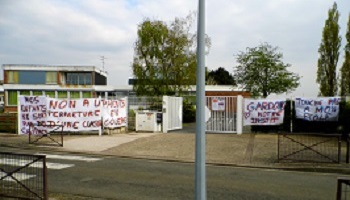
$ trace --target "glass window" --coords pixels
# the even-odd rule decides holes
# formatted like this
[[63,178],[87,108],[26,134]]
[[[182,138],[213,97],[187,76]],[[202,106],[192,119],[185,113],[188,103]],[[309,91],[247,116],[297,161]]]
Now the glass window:
[[91,73],[67,73],[67,84],[78,85],[91,85],[92,83],[92,77]]
[[8,98],[7,105],[17,105],[18,97],[17,91],[10,90],[6,92],[8,92]]
[[55,98],[55,91],[45,91],[45,96],[52,97],[50,98]]
[[50,71],[46,72],[46,84],[57,84],[57,72],[53,72]]
[[73,99],[79,99],[80,97],[80,92],[78,91],[71,91],[70,94],[70,98]]
[[39,91],[35,90],[37,91],[32,91],[34,97],[35,96],[42,96],[43,95],[43,91]]
[[59,98],[63,99],[68,97],[67,94],[67,92],[65,91],[58,91],[58,98]]
[[82,92],[83,99],[84,98],[91,98],[92,97],[92,93],[90,92]]
[[92,77],[91,73],[87,73],[85,76],[85,84],[87,85],[91,85],[92,83]]
[[25,96],[30,96],[31,95],[29,90],[22,90],[24,91],[20,91],[20,95]]
[[10,83],[18,83],[18,71],[7,71],[7,80],[8,78],[7,82]]

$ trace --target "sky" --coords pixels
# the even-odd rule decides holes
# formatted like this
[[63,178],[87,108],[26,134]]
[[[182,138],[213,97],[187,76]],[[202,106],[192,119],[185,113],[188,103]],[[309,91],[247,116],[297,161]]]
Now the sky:
[[[132,76],[131,65],[133,58],[138,26],[146,18],[161,20],[169,23],[177,17],[185,17],[191,12],[196,12],[198,8],[198,0],[66,0],[0,0],[0,64],[37,64],[60,65],[83,65],[96,66],[102,68],[108,72],[108,85],[120,86],[128,84],[128,78]],[[324,0],[206,0],[206,32],[211,39],[212,46],[209,53],[206,57],[206,65],[210,71],[222,67],[231,73],[237,64],[235,55],[249,47],[256,47],[265,42],[278,47],[283,54],[283,62],[291,64],[290,71],[297,73],[301,76],[300,85],[295,91],[284,95],[293,96],[315,97],[318,93],[318,87],[316,81],[318,50],[321,42],[324,23],[328,16],[328,11],[335,1]],[[350,0],[337,0],[338,10],[340,14],[339,24],[341,28],[342,45],[338,65],[338,71],[343,62],[346,27],[350,12]],[[195,21],[193,33],[196,31],[197,21]],[[0,79],[4,78],[1,70]],[[104,67],[102,57],[104,57]]]

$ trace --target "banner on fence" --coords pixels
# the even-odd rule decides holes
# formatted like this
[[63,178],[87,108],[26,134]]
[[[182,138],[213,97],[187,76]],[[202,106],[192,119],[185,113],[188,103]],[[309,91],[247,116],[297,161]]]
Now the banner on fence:
[[286,102],[285,100],[270,100],[260,99],[262,100],[245,99],[244,102],[244,117],[243,124],[246,125],[278,125],[283,123],[284,115],[284,110]]
[[99,104],[102,108],[103,112],[102,118],[103,116],[103,125],[104,127],[113,128],[118,127],[127,126],[127,99],[125,98],[120,98],[122,99],[114,100],[100,100]]
[[115,100],[106,100],[97,98],[75,99],[58,99],[41,96],[20,96],[19,101],[20,111],[19,115],[20,129],[20,134],[28,134],[30,125],[34,124],[31,131],[34,134],[44,134],[49,132],[59,126],[63,126],[63,131],[90,131],[99,130],[103,127],[111,128],[125,126],[127,125],[127,102],[126,98]]
[[295,100],[295,104],[296,118],[305,119],[303,120],[312,121],[338,121],[339,109],[339,104],[342,98],[338,97],[330,97],[314,98],[310,98],[296,97]]
[[[33,124],[37,124],[38,121],[41,121],[46,119],[47,106],[46,96],[20,96],[19,99],[19,108],[18,119],[20,127],[19,126],[20,132],[20,134],[29,134],[29,129],[32,123]],[[35,134],[43,134],[47,133],[46,128],[41,126],[36,126],[35,128],[34,126],[32,132]]]

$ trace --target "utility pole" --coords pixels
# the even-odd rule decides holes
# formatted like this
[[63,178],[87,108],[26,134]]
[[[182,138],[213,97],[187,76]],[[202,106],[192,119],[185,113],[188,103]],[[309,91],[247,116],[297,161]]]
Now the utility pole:
[[197,67],[196,72],[197,76],[196,83],[196,141],[195,164],[195,200],[206,200],[206,153],[205,130],[206,129],[205,122],[205,105],[206,101],[205,94],[205,0],[199,0],[198,14],[197,41]]

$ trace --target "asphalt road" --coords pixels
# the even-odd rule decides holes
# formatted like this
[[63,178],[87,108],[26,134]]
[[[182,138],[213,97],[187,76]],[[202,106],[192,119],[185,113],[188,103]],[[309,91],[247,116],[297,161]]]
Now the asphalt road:
[[[140,199],[145,200],[150,199],[154,200],[161,199],[194,199],[194,163],[188,163],[168,162],[139,159],[129,159],[114,157],[98,157],[100,160],[89,162],[76,160],[52,159],[48,159],[49,162],[73,164],[73,166],[65,169],[57,170],[49,169],[49,190],[50,198],[57,199],[66,199],[70,196],[81,197],[80,199]],[[214,166],[207,166],[207,199],[237,199],[248,200],[252,199],[257,200],[273,200],[277,199],[290,200],[310,199],[321,200],[335,199],[336,191],[336,182],[337,174],[330,174],[306,172],[297,172],[250,168],[245,168]],[[74,197],[70,199],[79,199]]]

